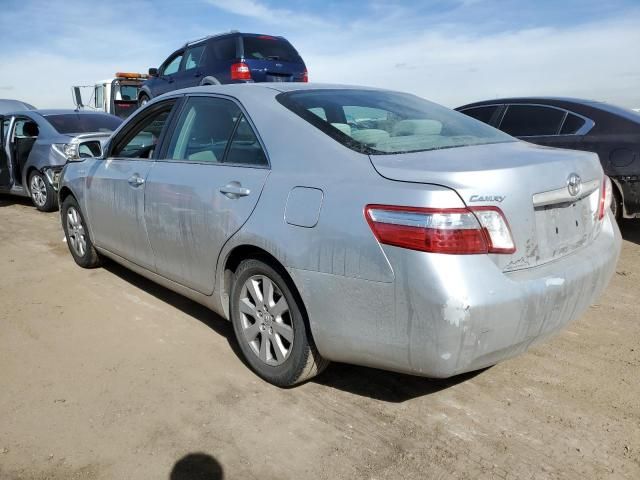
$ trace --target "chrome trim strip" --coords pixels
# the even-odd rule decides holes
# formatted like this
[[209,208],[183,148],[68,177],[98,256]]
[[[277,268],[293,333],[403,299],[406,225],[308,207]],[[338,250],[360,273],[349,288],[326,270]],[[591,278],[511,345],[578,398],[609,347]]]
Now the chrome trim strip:
[[534,194],[532,198],[533,202],[534,208],[555,204],[564,203],[572,203],[588,196],[600,188],[600,180],[596,179],[582,183],[582,188],[579,194],[575,196],[571,196],[566,186],[558,189]]

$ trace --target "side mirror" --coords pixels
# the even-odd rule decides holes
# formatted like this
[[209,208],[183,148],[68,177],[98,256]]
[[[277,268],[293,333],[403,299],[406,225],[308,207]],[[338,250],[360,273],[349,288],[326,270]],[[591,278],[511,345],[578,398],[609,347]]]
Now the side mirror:
[[158,76],[158,69],[156,68],[149,68],[148,71],[149,76],[154,77]]
[[72,89],[73,99],[74,103],[78,109],[80,109],[84,107],[84,105],[82,99],[81,91],[79,86],[73,86]]
[[103,153],[102,143],[98,140],[88,140],[88,141],[77,143],[77,149],[73,152],[69,152],[72,154],[68,156],[68,161],[71,162],[77,161],[81,161],[86,158],[92,158],[101,157]]

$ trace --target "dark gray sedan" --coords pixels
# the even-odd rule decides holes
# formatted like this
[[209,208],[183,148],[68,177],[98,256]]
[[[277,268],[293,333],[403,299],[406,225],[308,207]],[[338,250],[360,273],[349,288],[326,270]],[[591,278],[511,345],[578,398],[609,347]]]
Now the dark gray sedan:
[[80,142],[92,139],[105,139],[123,122],[120,118],[106,113],[86,112],[79,112],[71,110],[23,110],[10,113],[0,114],[1,129],[0,168],[0,193],[7,193],[22,196],[30,196],[37,209],[43,211],[52,211],[57,209],[57,185],[60,172],[68,159],[94,155],[98,152],[83,151],[79,147]]

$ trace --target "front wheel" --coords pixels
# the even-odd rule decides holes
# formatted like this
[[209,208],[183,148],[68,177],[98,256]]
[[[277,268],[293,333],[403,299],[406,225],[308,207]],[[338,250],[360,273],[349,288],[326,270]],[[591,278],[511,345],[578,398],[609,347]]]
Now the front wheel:
[[143,93],[139,96],[138,102],[138,106],[141,107],[145,105],[149,102],[150,99],[149,96]]
[[50,212],[56,210],[58,206],[56,193],[43,174],[35,170],[29,177],[29,190],[32,201],[34,205],[39,211],[46,212]]
[[69,196],[62,202],[61,215],[62,224],[65,235],[67,245],[72,256],[77,264],[84,268],[93,268],[98,267],[101,263],[100,257],[95,249],[89,236],[85,221],[81,213],[80,208],[76,200],[73,196]]
[[274,385],[283,387],[293,385],[311,378],[324,370],[328,364],[319,354],[314,344],[299,301],[287,282],[277,270],[258,259],[244,260],[237,269],[231,290],[230,302],[231,318],[236,338],[245,359],[252,369],[261,377]]

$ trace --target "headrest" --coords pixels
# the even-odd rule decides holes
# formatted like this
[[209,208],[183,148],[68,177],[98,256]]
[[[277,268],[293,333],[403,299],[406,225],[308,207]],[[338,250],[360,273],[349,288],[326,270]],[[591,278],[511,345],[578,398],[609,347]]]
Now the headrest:
[[357,130],[353,131],[351,135],[353,139],[366,145],[374,145],[379,142],[386,140],[390,138],[390,136],[388,132],[384,130],[374,129],[366,129],[362,130]]
[[37,137],[39,133],[38,125],[34,122],[26,122],[23,126],[23,127],[22,131],[24,136],[31,137]]
[[442,130],[442,123],[436,120],[422,119],[413,119],[411,120],[403,120],[396,123],[393,129],[393,136],[425,135],[439,135]]
[[331,123],[332,126],[339,130],[343,133],[349,136],[351,136],[352,129],[351,126],[345,123]]

